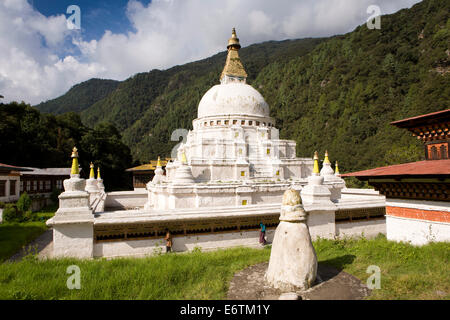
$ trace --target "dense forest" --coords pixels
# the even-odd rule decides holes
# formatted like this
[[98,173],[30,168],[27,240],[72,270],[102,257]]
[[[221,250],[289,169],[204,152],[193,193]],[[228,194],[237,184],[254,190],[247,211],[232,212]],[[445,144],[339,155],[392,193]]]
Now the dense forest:
[[[282,138],[297,141],[297,156],[311,156],[316,149],[322,154],[328,148],[332,161],[339,160],[341,173],[384,165],[421,159],[423,153],[419,142],[406,131],[390,126],[392,121],[448,108],[450,99],[450,15],[450,2],[445,0],[425,0],[411,8],[381,17],[381,30],[370,30],[363,24],[350,33],[325,39],[306,39],[262,43],[241,49],[240,55],[249,76],[248,82],[261,92],[269,104]],[[198,103],[205,92],[218,82],[227,54],[223,52],[210,58],[162,71],[158,70],[138,74],[120,83],[111,93],[104,97],[97,95],[90,106],[77,109],[84,124],[91,127],[105,120],[114,124],[122,134],[124,143],[130,146],[135,161],[146,162],[159,156],[169,156],[171,148],[178,142],[170,142],[170,134],[177,128],[192,129],[192,120],[196,118]],[[42,110],[59,112],[48,107],[54,100],[37,106]]]
[[0,103],[0,155],[0,162],[11,165],[43,168],[48,167],[71,167],[71,152],[73,147],[77,146],[79,153],[79,163],[83,170],[83,177],[87,177],[89,173],[89,165],[92,160],[96,167],[100,167],[107,191],[131,188],[131,178],[124,170],[130,167],[132,161],[130,149],[122,142],[122,138],[119,132],[112,124],[103,122],[98,124],[93,129],[83,126],[79,114],[71,112],[60,115],[43,114],[36,109],[24,103],[12,103],[7,104]]
[[48,113],[59,114],[70,112],[80,112],[88,108],[96,102],[106,97],[115,90],[120,83],[120,81],[99,79],[90,79],[90,80],[83,82],[72,87],[67,93],[60,97],[40,104],[36,106],[40,111]]

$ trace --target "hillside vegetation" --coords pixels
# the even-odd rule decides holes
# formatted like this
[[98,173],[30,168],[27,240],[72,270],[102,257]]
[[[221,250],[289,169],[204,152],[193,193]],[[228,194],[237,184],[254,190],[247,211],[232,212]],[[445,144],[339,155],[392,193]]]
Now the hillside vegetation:
[[[410,8],[382,17],[380,30],[369,30],[364,23],[348,34],[324,39],[306,39],[262,43],[241,49],[240,55],[249,76],[248,82],[261,92],[269,104],[282,138],[297,141],[297,156],[311,156],[316,149],[322,154],[328,148],[332,162],[339,159],[341,171],[353,171],[383,165],[420,159],[423,155],[422,146],[405,131],[388,125],[392,121],[448,108],[450,99],[449,63],[450,59],[450,2],[443,0],[426,0]],[[196,118],[198,102],[209,88],[217,83],[227,55],[223,52],[207,59],[162,71],[158,70],[138,74],[123,82],[110,94],[82,111],[81,118],[85,124],[92,127],[101,121],[110,121],[122,132],[123,140],[130,147],[135,161],[146,162],[159,156],[169,156],[171,150],[177,142],[170,142],[171,133],[178,128],[192,129],[192,120]]]
[[90,80],[83,82],[72,87],[67,93],[60,97],[40,104],[36,106],[40,111],[47,113],[60,114],[68,112],[80,112],[88,108],[96,102],[106,97],[117,88],[120,82],[115,80],[91,79]]

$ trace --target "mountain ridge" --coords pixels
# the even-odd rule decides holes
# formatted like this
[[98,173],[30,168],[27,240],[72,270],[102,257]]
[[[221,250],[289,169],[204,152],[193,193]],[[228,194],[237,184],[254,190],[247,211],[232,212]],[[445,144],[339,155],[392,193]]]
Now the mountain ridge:
[[[347,34],[327,38],[273,41],[253,45],[241,49],[240,55],[249,77],[247,82],[259,90],[269,104],[282,138],[297,141],[297,156],[311,156],[315,149],[322,153],[328,148],[331,158],[339,161],[341,171],[366,169],[376,166],[416,160],[423,158],[421,146],[405,132],[389,125],[391,121],[448,108],[450,98],[449,61],[450,23],[449,16],[450,4],[443,0],[425,0],[408,9],[403,9],[393,14],[381,16],[381,30],[369,30],[364,23]],[[146,162],[159,156],[170,156],[170,151],[178,141],[170,141],[171,133],[178,128],[192,129],[192,120],[196,118],[198,102],[208,89],[219,82],[218,78],[225,62],[225,51],[211,57],[161,71],[157,70],[137,74],[120,83],[113,92],[81,111],[81,117],[84,123],[92,127],[103,121],[112,122],[122,132],[123,140],[131,149],[135,160]]]

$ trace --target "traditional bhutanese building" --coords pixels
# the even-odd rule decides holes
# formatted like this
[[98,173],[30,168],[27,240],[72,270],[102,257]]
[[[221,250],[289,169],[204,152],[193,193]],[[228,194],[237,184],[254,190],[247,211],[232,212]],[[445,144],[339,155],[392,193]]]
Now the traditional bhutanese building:
[[[146,189],[146,184],[152,180],[155,174],[155,171],[158,164],[158,160],[152,160],[148,163],[136,167],[130,168],[125,171],[132,172],[133,176],[133,185],[134,189]],[[164,160],[160,160],[160,163],[163,169],[171,159],[169,157]]]
[[423,142],[426,160],[383,167],[341,175],[346,178],[352,176],[367,182],[382,194],[386,195],[386,230],[388,240],[409,241],[414,244],[423,244],[433,241],[450,241],[450,164],[449,153],[450,135],[449,131],[450,117],[450,109],[397,121],[391,123],[392,125],[409,130],[416,137]]

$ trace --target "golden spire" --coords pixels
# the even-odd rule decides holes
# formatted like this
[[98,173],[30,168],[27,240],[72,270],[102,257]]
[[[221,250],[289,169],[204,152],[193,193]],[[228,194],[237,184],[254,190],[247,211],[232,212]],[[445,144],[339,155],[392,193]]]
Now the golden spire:
[[160,156],[158,156],[157,167],[161,167],[162,166],[161,163]]
[[75,147],[74,146],[71,157],[73,158],[72,161],[71,175],[78,175],[79,173],[78,155],[77,148]]
[[318,153],[319,152],[315,151],[314,156],[314,162],[313,171],[313,175],[319,175],[320,173],[318,159],[319,161]]
[[98,167],[97,172],[97,179],[101,179],[100,171],[100,167]]
[[340,175],[339,169],[338,166],[338,161],[336,161],[335,166],[335,175]]
[[325,154],[325,158],[323,163],[326,164],[331,164],[330,160],[329,159],[328,151],[326,151]]
[[90,177],[88,178],[92,179],[95,179],[94,166],[94,165],[91,161],[90,166]]
[[241,47],[238,39],[236,34],[235,27],[232,31],[232,36],[229,40],[227,45],[228,53],[226,61],[225,66],[221,75],[220,80],[222,80],[226,74],[226,76],[236,77],[245,79],[248,76],[241,61],[238,52]]

